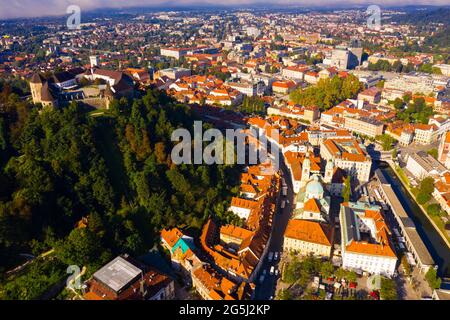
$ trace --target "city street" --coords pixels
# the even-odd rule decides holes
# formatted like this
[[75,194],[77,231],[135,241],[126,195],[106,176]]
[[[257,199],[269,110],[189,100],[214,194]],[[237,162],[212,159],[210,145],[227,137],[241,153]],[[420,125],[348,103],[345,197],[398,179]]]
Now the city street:
[[[280,256],[282,251],[283,238],[285,230],[292,213],[294,204],[293,205],[294,198],[293,187],[288,168],[285,164],[281,155],[280,156],[280,168],[282,173],[282,177],[284,178],[288,187],[286,197],[280,196],[280,203],[282,199],[287,201],[284,209],[281,209],[279,202],[277,206],[278,210],[274,218],[274,222],[271,240],[269,246],[269,252],[279,252]],[[257,278],[257,282],[264,269],[267,271],[262,284],[258,283],[256,288],[255,299],[259,300],[268,299],[275,296],[275,291],[277,279],[281,276],[281,269],[278,276],[270,275],[270,269],[272,265],[276,269],[280,269],[280,258],[276,261],[269,262],[267,257],[263,262],[260,273]]]

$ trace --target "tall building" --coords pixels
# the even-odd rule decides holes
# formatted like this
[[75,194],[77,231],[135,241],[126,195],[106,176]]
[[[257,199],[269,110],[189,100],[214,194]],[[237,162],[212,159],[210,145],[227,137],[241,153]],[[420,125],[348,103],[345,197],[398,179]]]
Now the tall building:
[[334,49],[332,52],[331,61],[331,65],[340,69],[347,69],[349,65],[350,53],[348,50],[344,49]]
[[358,66],[361,65],[362,61],[363,49],[362,47],[350,47],[349,49],[348,47],[349,54],[348,69],[353,69]]

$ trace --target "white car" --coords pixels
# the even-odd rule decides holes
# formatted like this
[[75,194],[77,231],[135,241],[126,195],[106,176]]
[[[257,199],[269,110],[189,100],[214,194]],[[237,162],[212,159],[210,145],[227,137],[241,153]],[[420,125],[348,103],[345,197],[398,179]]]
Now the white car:
[[275,269],[273,265],[270,269],[270,275],[274,275],[274,273]]
[[279,257],[279,253],[277,252],[275,252],[274,257],[274,261],[277,261]]
[[279,275],[279,271],[277,268],[275,271],[275,276],[278,276]]

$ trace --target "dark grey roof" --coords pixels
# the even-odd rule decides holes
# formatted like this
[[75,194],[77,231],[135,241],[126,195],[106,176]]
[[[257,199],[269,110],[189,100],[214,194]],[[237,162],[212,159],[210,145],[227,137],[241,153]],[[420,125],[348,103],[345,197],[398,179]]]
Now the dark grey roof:
[[123,74],[122,72],[118,71],[108,70],[104,69],[94,68],[93,71],[93,73],[99,75],[108,77],[115,80],[116,84],[122,78]]
[[341,223],[343,224],[344,232],[345,239],[343,239],[345,244],[346,245],[353,240],[358,240],[357,230],[357,226],[355,218],[355,214],[354,214],[352,209],[346,206],[344,206],[340,207],[344,210],[343,215],[341,219]]
[[381,184],[388,184],[389,186],[389,183],[386,178],[384,174],[380,169],[376,169],[375,172],[375,176],[377,177]]
[[76,68],[73,68],[67,71],[70,73],[75,76],[81,74],[83,74],[85,72],[84,68],[78,67],[74,67]]
[[64,72],[55,73],[53,76],[54,82],[57,83],[61,83],[72,80],[75,78],[73,74],[66,71],[62,71]]
[[52,94],[49,88],[48,83],[49,82],[44,82],[44,83],[41,89],[41,100],[45,102],[51,102],[55,101],[55,99]]
[[133,88],[124,78],[121,78],[113,87],[115,92],[118,93],[122,92],[127,91]]

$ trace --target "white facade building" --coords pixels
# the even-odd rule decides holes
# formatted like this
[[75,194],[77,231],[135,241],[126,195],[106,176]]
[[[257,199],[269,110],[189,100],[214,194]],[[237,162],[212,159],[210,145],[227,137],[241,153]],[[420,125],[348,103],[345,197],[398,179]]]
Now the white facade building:
[[395,272],[398,259],[392,247],[390,237],[390,232],[380,212],[381,208],[379,206],[375,206],[360,202],[349,202],[341,205],[340,215],[341,231],[341,248],[343,268],[348,270],[363,271],[373,274],[378,274],[388,276],[392,276]]

